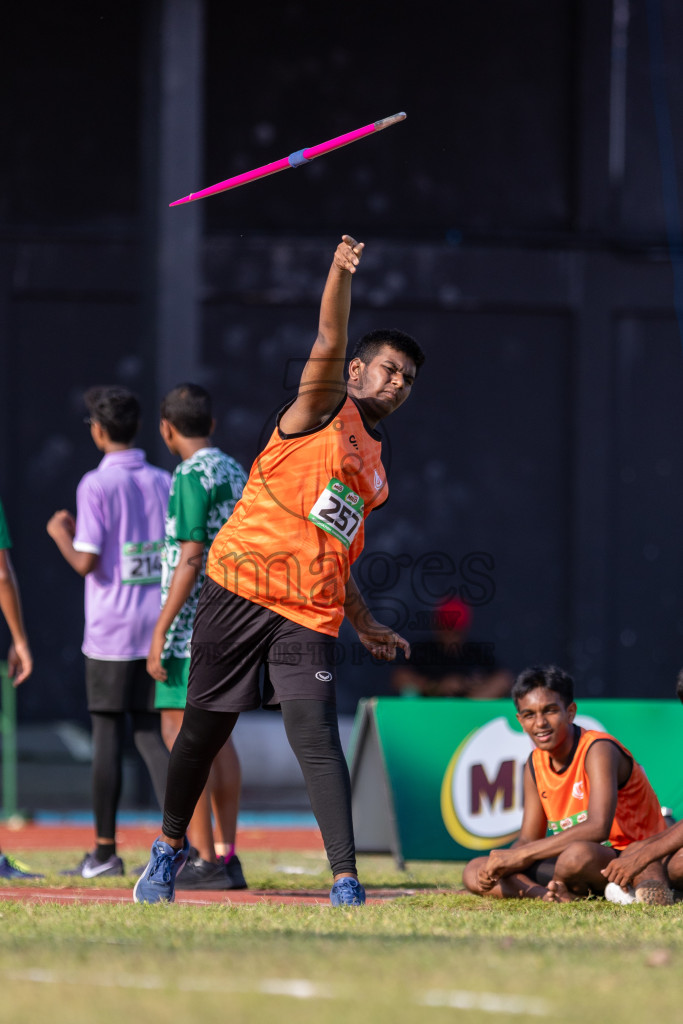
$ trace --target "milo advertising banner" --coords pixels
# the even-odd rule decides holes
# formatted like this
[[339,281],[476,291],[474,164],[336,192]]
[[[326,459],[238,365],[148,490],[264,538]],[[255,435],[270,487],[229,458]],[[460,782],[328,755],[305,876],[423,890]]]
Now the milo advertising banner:
[[[360,702],[349,749],[354,825],[358,852],[391,852],[400,866],[406,860],[464,860],[512,842],[521,826],[523,799],[523,769],[533,746],[517,722],[512,701],[476,701],[442,698],[372,698]],[[668,806],[677,820],[683,816],[683,773],[676,761],[683,731],[683,708],[678,701],[577,700],[579,726],[613,733],[643,765],[662,805]]]

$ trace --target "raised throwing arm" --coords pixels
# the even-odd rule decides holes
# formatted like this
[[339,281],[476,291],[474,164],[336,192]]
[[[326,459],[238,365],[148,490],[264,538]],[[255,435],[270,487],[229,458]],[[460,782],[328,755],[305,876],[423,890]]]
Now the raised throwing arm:
[[351,298],[351,281],[359,265],[364,245],[348,235],[343,235],[341,243],[337,246],[328,275],[321,302],[318,333],[302,374],[297,397],[280,421],[282,432],[289,434],[299,433],[323,424],[338,405],[346,392],[345,373],[345,359],[348,340],[348,326]]

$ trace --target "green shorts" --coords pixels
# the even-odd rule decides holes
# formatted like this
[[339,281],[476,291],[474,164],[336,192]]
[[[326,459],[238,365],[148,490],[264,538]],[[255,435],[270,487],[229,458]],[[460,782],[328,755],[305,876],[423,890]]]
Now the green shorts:
[[158,710],[169,709],[179,709],[184,710],[186,705],[190,663],[190,658],[179,658],[172,656],[164,659],[162,663],[168,674],[168,679],[164,681],[156,681],[154,708]]

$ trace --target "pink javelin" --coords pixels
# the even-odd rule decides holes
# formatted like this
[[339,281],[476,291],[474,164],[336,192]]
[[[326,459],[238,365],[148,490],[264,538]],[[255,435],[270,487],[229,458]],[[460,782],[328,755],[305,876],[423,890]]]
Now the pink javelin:
[[171,207],[184,204],[240,186],[247,183],[289,168],[295,168],[333,150],[340,148],[401,121],[406,118],[405,112],[400,112],[310,148],[304,149],[291,154],[289,156],[247,172],[240,174],[170,203]]

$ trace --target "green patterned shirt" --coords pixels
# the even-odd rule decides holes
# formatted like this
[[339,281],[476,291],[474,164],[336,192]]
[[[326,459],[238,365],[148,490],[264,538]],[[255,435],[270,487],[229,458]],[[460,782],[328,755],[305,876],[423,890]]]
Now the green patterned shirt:
[[204,544],[202,568],[192,592],[168,630],[163,655],[167,657],[188,658],[190,654],[190,642],[198,598],[203,583],[207,554],[212,541],[232,512],[241,495],[247,477],[239,463],[219,449],[214,447],[200,449],[177,466],[173,474],[165,523],[165,535],[162,556],[162,607],[166,601],[172,576],[180,558],[180,541],[198,541]]
[[2,503],[0,501],[0,550],[11,548],[12,545]]

